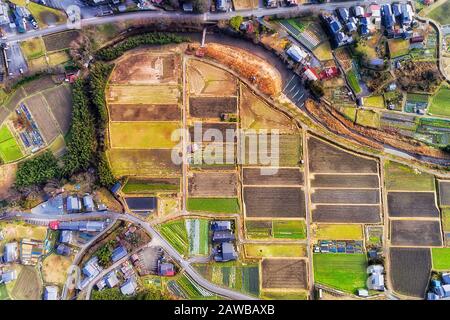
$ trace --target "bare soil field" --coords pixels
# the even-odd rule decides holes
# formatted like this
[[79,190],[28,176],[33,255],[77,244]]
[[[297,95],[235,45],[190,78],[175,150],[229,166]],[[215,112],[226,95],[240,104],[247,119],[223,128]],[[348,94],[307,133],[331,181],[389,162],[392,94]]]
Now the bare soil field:
[[343,189],[342,189],[316,189],[311,195],[311,200],[313,203],[346,204],[377,204],[380,202],[379,191],[378,189],[372,190]]
[[[236,132],[236,123],[215,123],[195,122],[194,125],[189,128],[190,140],[197,143],[206,142],[213,142],[213,138],[209,139],[210,138],[206,139],[205,133],[208,135],[215,133],[215,130],[219,130],[221,132],[224,142],[229,142],[234,143],[237,141]],[[197,130],[201,134],[198,138],[194,135]],[[231,134],[233,138],[230,137],[231,141],[227,139],[227,133],[229,137]],[[209,129],[215,129],[210,131],[208,132]]]
[[302,259],[265,259],[261,262],[262,270],[262,288],[266,289],[270,288],[272,289],[276,288],[283,289],[307,289],[307,272],[306,261]]
[[72,113],[72,96],[70,88],[66,86],[60,86],[56,88],[43,93],[47,102],[63,133],[64,134],[68,132],[70,128]]
[[201,94],[217,96],[235,96],[237,93],[237,81],[235,77],[228,72],[205,62],[192,59],[189,61],[188,72],[188,77],[190,93],[192,95],[203,95]]
[[109,104],[108,107],[111,121],[175,121],[181,119],[181,109],[175,104],[156,104],[152,105],[148,104]]
[[391,223],[391,241],[392,245],[397,246],[442,246],[441,230],[439,221],[398,220],[393,220]]
[[308,145],[310,170],[313,172],[326,173],[378,173],[377,161],[368,159],[347,152],[336,147],[332,146],[325,142],[311,136],[308,140]]
[[434,192],[388,192],[388,209],[390,217],[439,217],[439,211],[436,205]]
[[298,169],[278,168],[276,174],[268,175],[264,174],[263,168],[243,168],[243,185],[280,185],[284,186],[295,185],[303,185],[304,181],[304,177],[302,172]]
[[23,88],[18,88],[7,101],[6,103],[5,101],[5,106],[9,111],[13,111],[20,101],[26,97],[26,93],[24,89],[23,91]]
[[45,36],[43,38],[47,51],[55,51],[62,50],[68,48],[69,48],[71,42],[76,39],[79,35],[79,31],[73,30],[71,31],[57,33]]
[[241,128],[246,129],[253,129],[257,130],[262,129],[276,129],[280,130],[280,133],[287,133],[291,134],[299,132],[296,126],[288,117],[267,105],[264,101],[252,92],[247,86],[241,85],[240,114]]
[[181,166],[173,163],[171,159],[171,149],[135,150],[112,149],[108,151],[108,155],[114,175],[119,176],[131,175],[142,176],[179,176],[181,172]]
[[259,1],[257,0],[233,0],[233,5],[235,10],[236,10],[257,9],[259,5]]
[[39,280],[37,272],[34,267],[24,266],[21,270],[19,274],[13,289],[12,294],[15,299],[24,300],[40,300],[41,288],[40,280]]
[[51,76],[43,76],[33,81],[27,83],[23,85],[23,88],[27,94],[28,95],[30,95],[39,91],[44,91],[51,88],[55,86],[55,82],[52,80]]
[[67,272],[69,268],[72,263],[72,258],[63,256],[60,255],[52,254],[45,258],[42,264],[43,281],[47,283],[58,284],[63,285],[66,281],[67,276]]
[[180,94],[179,89],[177,85],[141,85],[137,86],[116,85],[112,86],[109,86],[107,90],[107,99],[108,103],[125,104],[177,104]]
[[0,201],[5,199],[8,198],[10,189],[13,185],[15,181],[17,168],[17,164],[2,164],[4,165],[0,165]]
[[204,118],[220,118],[222,113],[237,113],[237,97],[189,97],[189,113],[191,117]]
[[179,56],[175,54],[157,54],[147,51],[136,51],[138,52],[129,53],[125,55],[116,62],[116,65],[111,75],[110,80],[112,83],[119,84],[146,84],[167,83],[176,81],[179,75],[181,60]]
[[60,133],[59,129],[58,129],[48,108],[46,101],[43,96],[39,94],[25,100],[25,104],[29,109],[33,117],[37,123],[40,130],[43,136],[47,143],[49,143],[55,139]]
[[388,273],[390,276],[394,291],[404,295],[421,298],[424,298],[426,289],[429,283],[432,263],[431,262],[431,254],[430,249],[424,248],[390,248],[390,269]]
[[207,172],[205,173],[195,172],[192,177],[189,178],[188,188],[189,192],[189,196],[196,197],[235,197],[237,194],[238,181],[237,180],[237,174],[234,172]]
[[244,187],[244,202],[246,210],[246,215],[249,217],[275,217],[280,218],[284,217],[289,218],[300,218],[305,217],[305,201],[304,192],[301,188],[293,187]]
[[316,205],[312,212],[312,218],[314,222],[345,223],[377,223],[381,221],[380,214],[380,206],[378,205]]
[[311,187],[315,188],[324,187],[336,187],[343,188],[347,187],[356,188],[379,188],[379,177],[376,175],[349,175],[327,174],[315,174],[311,182]]
[[440,205],[443,206],[450,206],[450,181],[439,181],[439,191]]

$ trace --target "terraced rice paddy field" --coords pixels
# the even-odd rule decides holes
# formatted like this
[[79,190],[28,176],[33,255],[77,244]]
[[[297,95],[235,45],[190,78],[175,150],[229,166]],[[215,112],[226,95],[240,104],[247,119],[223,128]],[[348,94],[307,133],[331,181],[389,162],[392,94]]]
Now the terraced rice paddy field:
[[[390,269],[388,270],[388,274],[391,278],[392,285],[395,292],[405,295],[420,298],[424,298],[426,289],[429,283],[429,280],[432,263],[430,249],[426,248],[390,248]],[[414,278],[414,282],[410,280]]]
[[213,283],[256,296],[259,296],[260,288],[259,265],[254,263],[245,264],[240,262],[227,262],[219,264],[200,264],[194,265],[201,275]]
[[315,137],[308,137],[309,164],[311,173],[311,197],[313,221],[317,223],[376,223],[381,221],[380,212],[380,195],[378,169],[378,164],[376,160],[363,157],[343,150]]
[[301,259],[265,259],[261,262],[262,282],[262,288],[265,289],[307,289],[308,285],[307,268],[307,264],[305,260]]
[[365,287],[367,276],[366,271],[367,265],[366,254],[348,254],[316,253],[313,256],[314,279],[316,283],[325,285],[335,289],[350,293],[355,293],[357,289]]

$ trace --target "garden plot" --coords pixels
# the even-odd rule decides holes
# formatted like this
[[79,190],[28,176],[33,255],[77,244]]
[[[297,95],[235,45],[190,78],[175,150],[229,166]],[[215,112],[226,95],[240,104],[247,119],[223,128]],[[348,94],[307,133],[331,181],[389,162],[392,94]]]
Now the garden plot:
[[308,286],[306,261],[302,259],[263,259],[261,264],[262,272],[262,289],[273,289],[277,288],[282,289],[306,289]]
[[30,111],[38,126],[43,136],[47,143],[49,143],[52,141],[61,133],[59,129],[56,124],[52,114],[51,114],[45,99],[43,95],[39,94],[33,96],[29,98],[24,102]]
[[236,197],[238,184],[236,172],[194,172],[191,177],[189,177],[188,189],[189,191],[189,196],[194,197]]
[[289,220],[246,220],[245,225],[247,233],[247,237],[251,239],[306,239],[306,225],[304,220]]
[[109,104],[108,107],[110,115],[110,121],[176,121],[181,119],[181,110],[177,104]]
[[438,183],[439,189],[439,193],[440,205],[443,206],[450,206],[450,181],[439,181],[439,185]]
[[312,219],[314,222],[333,223],[378,223],[381,221],[380,212],[380,205],[314,205],[314,207],[312,210]]
[[[264,135],[259,135],[252,133],[244,133],[241,139],[241,157],[245,157],[240,160],[243,165],[266,166],[296,167],[300,165],[300,161],[302,156],[301,144],[301,136],[299,135],[270,134]],[[244,145],[242,145],[243,140],[244,138]],[[278,140],[278,146],[276,143]]]
[[174,164],[171,157],[172,150],[168,149],[155,149],[141,150],[119,149],[109,149],[107,152],[111,167],[114,175],[119,177],[122,176],[132,175],[143,176],[179,176],[181,173],[181,165]]
[[264,101],[252,92],[248,87],[241,85],[240,110],[240,121],[242,129],[252,129],[256,130],[263,129],[277,129],[281,133],[287,133],[292,134],[297,132],[298,130],[293,121],[283,114],[267,105]]
[[331,188],[335,187],[344,188],[379,188],[379,179],[378,175],[351,175],[329,174],[314,174],[311,180],[311,188],[317,188],[326,187]]
[[117,85],[109,85],[107,91],[107,100],[108,104],[177,104],[179,100],[180,92],[178,85],[141,85],[137,86]]
[[391,220],[391,243],[395,246],[442,246],[442,240],[441,229],[439,221],[408,220]]
[[179,76],[181,60],[179,55],[168,53],[157,53],[146,51],[137,51],[125,55],[117,61],[116,65],[111,75],[110,82],[117,84],[130,84],[134,85],[168,83],[176,82]]
[[191,117],[202,118],[221,118],[221,114],[233,114],[237,113],[237,97],[189,97],[189,113]]
[[43,94],[51,111],[56,119],[63,134],[65,134],[69,131],[71,122],[72,114],[72,96],[70,88],[64,85],[62,85],[53,89],[43,92]]
[[378,204],[380,200],[379,190],[377,189],[372,190],[344,189],[315,189],[311,195],[311,201],[314,203],[341,204]]
[[305,217],[305,201],[304,192],[301,188],[295,187],[244,187],[244,201],[247,217],[255,217],[300,218]]
[[298,186],[303,185],[304,181],[304,177],[302,172],[298,169],[278,168],[275,174],[267,174],[263,168],[243,168],[243,184],[251,186],[252,185],[269,185],[292,186]]
[[378,173],[378,166],[376,161],[352,154],[329,144],[323,141],[313,137],[309,137],[308,142],[309,158],[310,170],[314,173]]
[[189,61],[188,72],[189,89],[191,95],[201,95],[224,96],[234,96],[237,92],[237,81],[235,77],[226,71],[205,62],[192,59]]
[[173,221],[166,222],[158,226],[159,231],[164,237],[172,246],[174,248],[181,254],[187,256],[189,252],[189,238],[184,219],[171,220]]
[[186,219],[185,223],[187,231],[189,247],[189,255],[209,255],[209,220],[203,219]]
[[390,248],[390,261],[388,275],[390,276],[393,288],[392,289],[396,292],[404,295],[421,298],[424,298],[426,290],[429,284],[431,268],[431,256],[430,249],[426,248]]
[[388,209],[390,217],[431,217],[439,218],[439,211],[437,207],[436,208],[435,193],[433,192],[389,192],[387,200],[388,200]]
[[62,32],[44,36],[43,38],[47,51],[57,51],[61,50],[68,49],[72,41],[73,41],[78,38],[80,33],[76,30],[70,30],[72,31]]
[[179,127],[179,123],[175,122],[112,122],[110,125],[110,132],[111,146],[112,148],[133,149],[145,149],[149,148],[156,149],[167,149],[177,146],[178,141],[172,141],[172,135]]

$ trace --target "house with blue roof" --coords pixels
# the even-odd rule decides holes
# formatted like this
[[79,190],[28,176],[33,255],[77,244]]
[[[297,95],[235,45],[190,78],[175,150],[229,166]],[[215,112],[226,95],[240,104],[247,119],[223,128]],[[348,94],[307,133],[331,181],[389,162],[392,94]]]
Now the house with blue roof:
[[123,258],[127,255],[127,250],[122,246],[118,246],[120,247],[115,248],[112,253],[111,259],[113,262],[113,263],[118,261]]

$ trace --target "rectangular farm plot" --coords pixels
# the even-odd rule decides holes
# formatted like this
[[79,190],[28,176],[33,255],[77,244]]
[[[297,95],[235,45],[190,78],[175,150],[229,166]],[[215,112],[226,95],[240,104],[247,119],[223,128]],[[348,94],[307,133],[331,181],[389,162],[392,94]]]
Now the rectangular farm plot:
[[430,249],[426,248],[390,248],[390,269],[388,274],[391,278],[392,285],[395,292],[408,296],[424,298],[426,290],[428,286],[430,278],[431,266],[432,266]]
[[377,223],[381,221],[380,212],[380,205],[315,205],[315,207],[312,211],[312,219],[314,222],[333,223]]
[[237,113],[237,97],[189,97],[189,113],[191,117],[202,118],[220,118],[223,113]]
[[245,253],[248,258],[254,258],[277,257],[302,257],[306,256],[306,249],[305,245],[301,244],[284,244],[254,243],[245,243],[244,246]]
[[391,241],[393,246],[442,246],[442,241],[441,230],[439,221],[408,220],[391,220]]
[[373,174],[369,175],[352,175],[330,174],[314,174],[313,179],[311,179],[311,187],[314,188],[326,187],[330,188],[334,187],[345,188],[379,188],[379,179],[378,175]]
[[305,201],[304,192],[301,188],[293,187],[244,187],[244,200],[247,217],[266,217],[289,218],[301,218],[305,217]]
[[235,77],[228,72],[205,62],[191,59],[189,62],[188,71],[189,90],[191,95],[201,95],[205,94],[210,95],[225,96],[236,95],[237,89],[237,81]]
[[363,230],[361,225],[337,224],[318,224],[316,229],[314,231],[314,238],[321,240],[359,240],[363,239]]
[[450,181],[439,181],[439,195],[440,205],[443,206],[450,206]]
[[194,125],[189,128],[190,141],[198,143],[208,143],[212,142],[221,143],[223,142],[228,143],[233,143],[237,142],[236,131],[236,123],[212,123],[198,122],[194,122]]
[[23,157],[23,154],[20,148],[18,143],[7,126],[3,125],[0,129],[0,155],[1,159],[5,162],[10,162],[15,161]]
[[310,137],[308,140],[308,146],[310,170],[314,173],[378,173],[378,166],[375,160],[365,158],[342,150],[314,137]]
[[436,205],[434,192],[388,192],[388,206],[389,216],[394,217],[434,217],[439,218],[439,211]]
[[203,219],[187,219],[185,222],[188,235],[189,243],[189,255],[209,255],[209,220]]
[[189,183],[188,188],[189,192],[189,196],[196,197],[236,197],[238,184],[236,172],[208,172],[204,173],[200,172],[194,172],[189,179]]
[[71,31],[63,32],[44,36],[43,38],[47,51],[56,51],[65,49],[69,48],[71,42],[75,40],[79,36],[79,32],[75,30]]
[[306,239],[306,225],[304,220],[273,220],[273,237],[277,239]]
[[29,98],[25,101],[25,105],[27,106],[36,122],[42,135],[47,143],[49,143],[55,139],[60,133],[60,131],[55,122],[48,108],[46,101],[42,95],[39,94]]
[[269,173],[263,169],[265,168],[243,168],[243,185],[280,185],[284,186],[295,185],[303,185],[304,181],[303,173],[299,169],[277,168],[277,171],[273,174],[266,174]]
[[109,104],[108,107],[111,121],[179,121],[181,118],[181,110],[177,104]]
[[179,176],[181,173],[181,165],[174,164],[171,158],[172,150],[168,149],[139,150],[119,149],[110,149],[107,153],[113,173],[117,177],[129,175],[146,176]]
[[187,203],[188,211],[210,212],[217,213],[240,213],[240,208],[239,203],[237,198],[189,198]]
[[117,104],[176,104],[179,102],[180,92],[178,85],[154,85],[142,86],[110,85],[107,90],[107,102]]
[[71,122],[72,114],[72,95],[69,87],[65,86],[58,86],[58,87],[47,91],[43,93],[48,104],[53,114],[56,119],[63,134],[65,134],[69,131]]
[[311,195],[311,199],[313,203],[345,204],[376,204],[380,202],[379,190],[377,189],[372,190],[350,189],[315,189]]
[[186,228],[184,219],[177,219],[179,220],[174,220],[164,223],[158,227],[159,230],[164,237],[179,253],[183,255],[187,255],[189,248],[189,244],[188,233]]
[[180,179],[176,178],[144,179],[139,179],[133,178],[128,180],[122,189],[122,192],[126,194],[134,194],[162,192],[178,192],[180,189]]
[[433,248],[431,249],[432,253],[432,258],[433,270],[445,271],[449,271],[450,269],[450,248]]
[[171,140],[172,134],[181,126],[176,122],[114,122],[110,124],[111,148],[138,149],[143,149],[150,148],[157,149],[172,148],[179,142]]
[[247,237],[250,239],[268,239],[272,238],[272,233],[273,235],[272,229],[273,227],[272,220],[246,220],[245,222],[245,226],[247,233]]
[[387,190],[404,191],[434,191],[435,187],[434,182],[434,176],[423,172],[418,172],[413,168],[396,162],[390,161],[386,161],[384,166],[385,170],[385,182]]
[[302,259],[264,259],[261,264],[262,268],[262,288],[267,289],[273,289],[277,288],[282,289],[306,289],[308,286],[306,261]]

